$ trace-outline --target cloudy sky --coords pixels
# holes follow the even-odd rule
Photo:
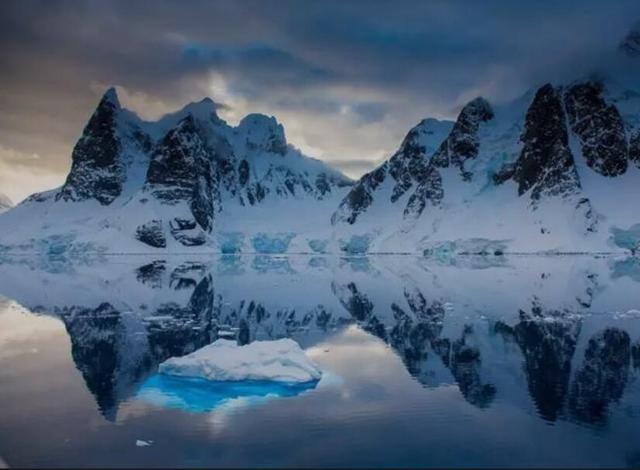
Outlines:
[[[310,0],[214,1],[50,1],[4,0],[0,4],[0,190],[16,201],[33,192],[60,185],[70,165],[70,151],[105,88],[116,85],[123,104],[149,120],[208,95],[221,105],[220,116],[233,124],[250,111],[274,115],[284,124],[289,141],[314,156],[334,164],[352,176],[358,176],[391,154],[408,130],[424,117],[453,118],[466,101],[480,94],[497,103],[515,97],[534,85],[583,72],[612,51],[640,14],[639,0],[527,1],[314,1]]]

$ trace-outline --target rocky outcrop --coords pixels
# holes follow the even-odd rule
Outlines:
[[[469,180],[472,175],[465,167],[466,161],[477,157],[480,145],[479,140],[478,133],[481,123],[491,120],[494,116],[493,110],[490,105],[485,99],[478,97],[470,102],[462,109],[450,134],[440,147],[433,157],[434,164],[438,167],[445,168],[452,165],[458,168],[465,180]]]
[[[81,201],[89,199],[95,199],[103,205],[108,205],[121,194],[125,173],[124,164],[120,156],[122,149],[122,143],[118,134],[118,119],[121,108],[114,89],[108,89],[86,126],[81,137],[74,147],[72,155],[72,166],[65,183],[58,194],[58,198],[69,201]]]
[[[191,202],[194,196],[201,171],[205,177],[211,173],[210,164],[210,156],[204,142],[199,133],[193,118],[189,115],[173,129],[169,131],[159,144],[151,159],[146,178],[145,189],[165,204],[173,205],[183,202]]]
[[[168,245],[165,237],[161,220],[152,220],[137,227],[135,235],[136,239],[154,248],[164,248]]]
[[[620,400],[627,386],[631,362],[631,342],[627,332],[616,328],[608,328],[590,339],[584,355],[584,360],[582,365],[575,375],[572,385],[569,400],[569,408],[574,419],[583,422],[593,424],[605,424],[608,414],[608,409],[611,404]]]
[[[535,304],[530,312],[520,311],[521,321],[513,327],[498,323],[496,327],[496,331],[515,340],[524,356],[523,368],[526,374],[529,392],[541,416],[548,421],[556,421],[562,413],[569,387],[572,359],[575,352],[580,329],[580,323],[574,320],[566,320],[562,312],[544,311],[539,305]]]
[[[575,193],[581,188],[573,157],[568,145],[568,137],[561,97],[557,90],[552,85],[548,84],[538,90],[533,101],[526,114],[524,131],[521,137],[523,147],[516,165],[513,178],[518,184],[518,194],[522,195],[530,191],[531,200],[536,201],[543,196],[563,196]]]
[[[193,219],[180,217],[176,217],[169,222],[171,233],[175,239],[186,246],[203,245],[206,237],[197,228],[209,233],[212,229],[216,210],[215,204],[220,198],[216,175],[214,170],[215,158],[207,147],[192,116],[187,116],[162,139],[150,162],[144,190],[149,192],[163,204],[174,205],[182,203],[187,206]]]
[[[442,178],[437,168],[431,167],[428,171],[423,180],[418,186],[407,202],[406,206],[403,213],[405,219],[415,219],[421,215],[428,203],[430,203],[435,206],[439,204],[444,197],[444,191],[442,182]]]
[[[639,128],[632,132],[629,141],[629,160],[633,163],[640,169],[640,128]]]
[[[473,334],[473,329],[466,325],[462,337],[452,343],[450,361],[449,367],[455,379],[462,394],[469,403],[480,408],[486,408],[491,404],[496,394],[497,390],[493,384],[484,382],[480,373],[480,368],[482,364],[482,360],[480,352],[478,348],[467,343],[467,338]]]
[[[579,138],[583,155],[589,167],[604,176],[617,176],[623,174],[627,169],[627,147],[624,124],[616,106],[607,104],[602,96],[603,85],[594,81],[570,86],[564,96],[567,113],[572,130]]]
[[[343,221],[349,224],[354,224],[360,214],[366,211],[373,202],[376,189],[383,183],[386,177],[386,167],[379,167],[379,168],[363,176],[355,185],[341,202],[337,210],[332,216],[331,220],[334,225]]]

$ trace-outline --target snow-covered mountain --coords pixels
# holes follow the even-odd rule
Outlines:
[[[331,226],[317,222],[327,219],[352,183],[348,178],[321,162],[305,156],[286,141],[283,127],[272,117],[256,114],[247,115],[235,128],[217,117],[214,103],[209,99],[187,105],[184,109],[153,122],[142,121],[133,113],[121,107],[115,89],[109,89],[102,98],[72,152],[72,166],[65,183],[61,188],[32,196],[0,220],[0,227],[13,227],[1,231],[0,244],[11,250],[36,251],[84,250],[118,252],[142,252],[163,249],[174,251],[199,249],[209,251],[312,251],[310,244],[322,251],[323,245],[313,245],[319,233],[326,239]]]
[[[635,203],[640,197],[640,92],[635,90],[640,74],[639,27],[628,33],[612,56],[588,76],[564,83],[547,83],[510,102],[496,104],[479,97],[464,105],[455,122],[426,119],[409,131],[396,154],[354,184],[336,170],[305,156],[286,142],[283,128],[274,118],[252,113],[233,128],[218,117],[211,99],[191,104],[154,122],[145,122],[121,106],[112,88],[103,97],[73,151],[71,172],[62,188],[34,195],[0,218],[0,251],[75,253],[91,251],[132,253],[160,251],[180,252],[329,253],[408,253],[619,252],[640,250],[640,211]]]
[[[640,246],[640,211],[634,201],[640,200],[640,94],[628,86],[631,71],[640,78],[640,60],[634,52],[640,32],[631,32],[621,45],[616,62],[586,78],[563,84],[546,84],[512,102],[495,105],[478,97],[465,105],[453,125],[427,119],[410,131],[398,151],[386,162],[360,179],[344,199],[331,219],[338,239],[352,251],[381,252],[557,252],[637,250]]]
[[[1,193],[0,194],[0,213],[4,212],[8,210],[13,207],[13,204],[11,200],[5,195]]]

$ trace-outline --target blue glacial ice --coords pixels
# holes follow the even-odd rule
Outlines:
[[[253,237],[252,242],[253,247],[257,253],[270,254],[281,254],[286,252],[292,239],[295,237],[295,233],[273,233],[275,234],[258,233]]]
[[[201,378],[169,376],[164,374],[156,374],[148,379],[140,388],[137,394],[137,398],[153,405],[168,408],[180,409],[194,413],[207,412],[231,404],[235,400],[242,399],[242,404],[257,405],[274,398],[293,397],[315,388],[318,382],[296,383],[285,383],[270,381],[245,381],[231,382],[211,381]]]

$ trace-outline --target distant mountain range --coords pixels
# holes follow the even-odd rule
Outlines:
[[[62,188],[34,195],[0,218],[0,250],[8,251],[58,253],[105,252],[194,251],[280,253],[304,252],[353,254],[399,252],[446,255],[452,253],[500,254],[511,252],[605,252],[640,249],[640,94],[633,89],[640,67],[640,28],[634,28],[624,39],[612,59],[589,76],[566,83],[546,84],[511,102],[495,104],[478,97],[464,106],[455,122],[426,119],[410,130],[395,155],[355,182],[321,162],[305,156],[286,141],[283,127],[274,118],[252,113],[233,128],[217,116],[214,103],[207,99],[150,123],[121,107],[114,89],[106,91],[72,152],[72,168]]]

